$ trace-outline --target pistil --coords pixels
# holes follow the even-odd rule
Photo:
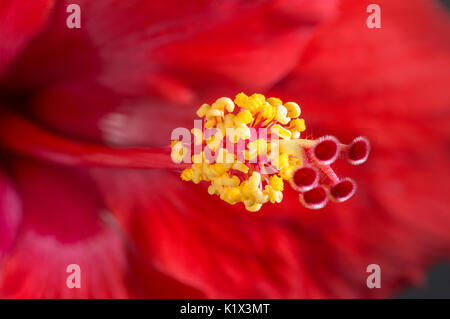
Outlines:
[[[189,140],[172,140],[172,159],[176,162],[193,163],[190,168],[185,169],[181,175],[182,180],[197,183],[203,181],[211,183],[207,191],[212,195],[217,195],[222,199],[232,205],[242,202],[248,211],[258,211],[266,202],[277,203],[282,202],[284,181],[288,181],[292,188],[299,192],[299,200],[306,208],[317,209],[324,207],[330,199],[336,202],[342,202],[348,199],[355,193],[356,183],[348,177],[340,178],[330,166],[341,156],[350,163],[356,165],[363,163],[367,159],[370,148],[368,140],[363,137],[358,137],[349,145],[341,144],[336,137],[328,135],[315,139],[301,138],[306,128],[304,119],[300,118],[301,112],[300,106],[294,102],[283,103],[279,98],[266,98],[261,94],[254,94],[250,96],[240,93],[233,100],[223,97],[210,104],[203,104],[196,113],[202,120],[202,127],[193,129],[194,143]]]

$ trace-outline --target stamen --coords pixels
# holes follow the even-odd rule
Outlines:
[[[283,103],[280,99],[271,97],[267,99],[261,94],[254,94],[250,96],[240,92],[233,101],[228,98],[220,98],[210,105],[205,103],[198,109],[197,114],[202,120],[202,127],[192,130],[194,141],[173,141],[172,146],[174,162],[191,155],[194,163],[181,174],[182,180],[197,183],[204,181],[211,183],[208,189],[209,194],[216,195],[230,204],[243,203],[246,209],[253,212],[260,210],[264,203],[281,203],[284,180],[288,181],[293,189],[299,192],[299,200],[306,208],[317,209],[324,207],[330,199],[336,202],[345,201],[355,193],[356,185],[350,178],[340,178],[329,165],[335,162],[341,152],[345,153],[348,160],[355,165],[367,159],[369,144],[366,138],[357,138],[348,146],[340,143],[334,136],[324,136],[317,139],[307,139],[301,136],[306,129],[304,119],[300,118],[301,110],[300,106],[294,102]],[[204,152],[190,154],[189,151],[200,145],[207,148]],[[217,159],[209,159],[204,155],[212,150],[219,155]],[[205,134],[210,128],[219,131],[216,135]]]

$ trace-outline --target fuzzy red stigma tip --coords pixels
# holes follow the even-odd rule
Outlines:
[[[328,190],[324,187],[320,185],[319,185],[310,190],[299,195],[300,202],[307,208],[314,209],[318,209],[322,208],[327,204],[329,196],[328,194]]]
[[[367,138],[361,136],[354,139],[349,146],[347,152],[347,158],[350,164],[357,165],[364,163],[367,159],[369,155],[370,149],[370,144]]]
[[[314,168],[310,166],[305,166],[299,168],[294,172],[291,180],[291,184],[292,188],[298,191],[302,192],[307,191],[313,188],[317,184],[319,179],[319,175],[318,171]]]
[[[348,178],[344,178],[330,188],[330,196],[333,201],[338,202],[343,202],[347,200],[353,196],[356,190],[356,184],[352,179]]]

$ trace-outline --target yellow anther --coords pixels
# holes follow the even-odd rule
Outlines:
[[[301,113],[301,109],[299,105],[297,103],[293,102],[288,102],[284,104],[284,105],[288,111],[287,116],[291,118],[297,118]]]
[[[206,118],[209,119],[215,117],[223,117],[224,115],[224,111],[216,109],[210,108],[206,113]]]
[[[235,170],[237,170],[246,174],[248,173],[249,169],[249,167],[243,163],[237,162],[233,164],[232,167]]]
[[[258,139],[249,143],[248,144],[247,146],[249,150],[249,154],[250,152],[252,154],[256,152],[256,155],[263,155],[267,154],[267,141],[261,138],[259,139]]]
[[[202,170],[203,164],[197,164],[197,163],[192,165],[193,173],[192,181],[196,184],[198,184],[201,180],[202,182]]]
[[[231,177],[224,177],[223,185],[232,187],[236,187],[239,186],[240,182],[240,181],[239,177],[235,176]]]
[[[222,131],[217,131],[215,134],[210,137],[211,138],[206,139],[206,143],[209,148],[214,152],[221,147],[222,147],[223,143],[223,136],[221,132]]]
[[[288,124],[290,120],[290,117],[287,116],[288,111],[285,106],[281,105],[278,105],[276,108],[276,112],[275,119],[280,123],[284,125]]]
[[[226,171],[225,167],[221,164],[220,163],[216,163],[212,165],[212,168],[216,175],[217,176],[219,176],[225,173]]]
[[[300,166],[302,163],[302,158],[299,158],[291,156],[290,158],[289,156],[289,165],[295,167],[293,168]]]
[[[260,204],[256,203],[250,206],[245,205],[247,206],[245,206],[247,210],[251,212],[255,212],[259,211],[262,206],[262,204]]]
[[[289,129],[293,132],[304,132],[306,129],[305,122],[303,118],[299,119],[295,119],[290,122],[290,124]]]
[[[283,154],[270,154],[272,159],[272,165],[273,165],[279,170],[289,165],[289,154],[285,153],[281,153]],[[272,156],[275,155],[277,156]]]
[[[289,180],[292,176],[293,172],[295,169],[295,167],[293,166],[286,166],[280,170],[279,173],[280,177],[284,179],[285,180]]]
[[[175,163],[181,163],[184,158],[187,154],[188,152],[188,148],[182,145],[183,144],[179,141],[178,141],[172,145],[171,158]]]
[[[216,127],[220,132],[223,135],[221,136],[226,136],[226,129],[224,123],[222,122],[223,123],[218,123]]]
[[[258,155],[256,149],[252,149],[248,150],[244,150],[244,157],[246,161],[252,161],[257,158]]]
[[[197,111],[197,116],[201,118],[205,116],[208,110],[210,109],[210,105],[208,104],[203,104]]]
[[[280,125],[279,124],[275,124],[271,129],[272,132],[277,135],[283,139],[290,139],[290,138],[292,134],[288,129],[286,129]]]
[[[234,111],[235,105],[231,99],[227,97],[223,97],[218,99],[213,103],[212,107],[215,108],[220,109],[221,111],[225,111],[223,110],[226,109],[226,111],[230,112],[230,113]]]
[[[208,118],[205,124],[205,128],[213,128],[216,124],[216,119],[214,118],[210,118],[209,120]]]
[[[193,128],[191,131],[191,132],[194,136],[194,144],[197,145],[202,145],[203,141],[203,135],[202,130],[201,130],[197,128]]]
[[[248,199],[251,195],[251,191],[249,187],[249,181],[247,180],[245,181],[244,181],[240,184],[240,188],[241,196],[246,199]]]
[[[219,192],[217,188],[212,184],[208,186],[208,191],[209,195],[219,194]]]
[[[251,133],[250,129],[247,125],[243,124],[239,126],[234,128],[230,128],[226,129],[226,135],[229,136],[230,140],[235,143],[240,139],[245,140],[249,139],[251,137]]]
[[[275,164],[279,162],[279,157],[280,153],[279,148],[279,143],[271,142],[269,144],[268,142],[267,152],[267,156],[271,161],[272,165],[276,167],[276,165]]]
[[[275,190],[271,185],[266,185],[265,187],[264,194],[268,196],[269,201],[272,203],[279,203],[282,201],[283,197],[283,193],[280,191]]]
[[[235,98],[234,103],[240,107],[243,108],[246,104],[248,100],[248,96],[244,93],[240,93],[235,96]]]
[[[241,93],[235,96],[235,103],[242,108],[249,110],[253,114],[255,114],[260,111],[265,102],[265,98],[264,95],[260,94],[254,94],[249,97],[243,93]]]
[[[284,186],[283,179],[277,176],[278,175],[274,175],[269,178],[269,183],[272,188],[277,191],[282,191],[284,190]]]
[[[235,155],[227,151],[226,148],[220,148],[218,152],[217,158],[216,161],[218,163],[222,163],[233,164],[235,161]]]
[[[213,163],[213,165],[212,165],[204,163],[204,165],[202,169],[204,177],[203,175],[204,180],[211,180],[211,181],[220,176],[224,173],[225,170],[222,167],[222,170],[218,169],[216,170]]]
[[[252,102],[253,102],[259,105],[263,105],[264,104],[266,100],[264,95],[262,94],[255,93],[248,98],[252,100]]]
[[[224,123],[225,128],[233,128],[234,126],[235,119],[234,121],[235,116],[232,114],[227,114],[226,116],[225,114],[223,125]]]
[[[185,169],[184,169],[181,174],[181,179],[184,181],[188,181],[192,180],[194,173],[193,169],[189,168]]]
[[[223,191],[220,197],[220,198],[228,203],[233,205],[241,200],[241,196],[240,191],[238,187],[224,187]]]
[[[283,104],[281,99],[272,97],[271,97],[267,99],[267,102],[271,104],[273,106],[281,105]]]
[[[265,103],[262,108],[262,110],[258,116],[256,122],[257,123],[258,123],[262,120],[266,120],[264,124],[268,124],[269,122],[273,120],[276,114],[276,107],[275,107],[268,103]]]
[[[269,199],[268,195],[264,193],[261,189],[257,188],[259,189],[254,190],[252,194],[255,201],[255,202],[263,204],[267,202]]]
[[[236,117],[239,122],[244,124],[248,124],[254,121],[252,114],[249,110],[244,110],[239,113],[238,113]]]
[[[261,181],[261,176],[259,172],[253,172],[252,176],[249,179],[249,189],[251,190],[255,190],[259,188]]]
[[[205,162],[205,163],[209,163],[209,160],[205,158],[205,155],[203,151],[201,153],[192,155],[192,162],[196,164],[199,164]]]

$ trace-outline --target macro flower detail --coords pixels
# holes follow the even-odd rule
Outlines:
[[[449,11],[436,0],[387,1],[376,1],[382,10],[382,29],[367,29],[367,1],[353,0],[182,1],[176,0],[7,0],[0,3],[0,298],[393,298],[407,286],[423,284],[427,269],[450,256],[449,169],[450,48],[444,40],[450,36]],[[215,193],[207,195],[213,180],[203,181],[203,167],[221,168],[218,162],[205,163],[202,138],[213,148],[221,145],[205,125],[209,116],[219,113],[211,107],[219,96],[224,115],[231,114],[250,129],[257,116],[234,101],[236,92],[259,92],[299,103],[304,113],[295,118],[279,107],[279,134],[292,134],[289,139],[279,135],[250,137],[248,144],[262,137],[270,155],[272,138],[284,147],[297,148],[290,124],[296,119],[299,129],[307,122],[298,139],[304,140],[305,161],[294,168],[288,181],[265,165],[266,173],[255,162],[264,149],[261,140],[244,149],[249,157],[227,171],[249,182],[254,170],[261,176],[261,193],[268,184],[276,204],[265,203],[257,214],[249,214],[244,203],[229,204]],[[67,6],[76,2],[82,10],[81,29],[67,29]],[[78,264],[81,268],[81,289],[69,289],[66,284],[68,264]],[[381,289],[368,289],[366,268],[373,263],[381,266]],[[328,204],[316,214],[302,208],[298,198],[317,208],[326,193]],[[243,125],[230,136],[237,149],[248,131]],[[193,143],[170,136],[176,127],[185,129]],[[204,162],[201,174],[195,177],[193,157]],[[203,102],[205,115],[193,122],[194,114]],[[221,126],[218,116],[208,123],[212,132]],[[262,98],[239,95],[245,104]],[[221,197],[229,200],[237,197],[236,189]],[[313,160],[320,156],[322,167]]]
[[[264,203],[279,203],[283,200],[284,181],[288,182],[299,194],[299,201],[306,207],[312,209],[323,208],[330,199],[336,202],[346,201],[355,193],[356,184],[350,177],[339,178],[331,166],[341,155],[351,164],[356,165],[364,163],[368,158],[370,147],[368,139],[364,137],[357,137],[348,145],[342,144],[334,136],[326,136],[316,139],[302,138],[306,128],[304,119],[298,117],[302,114],[300,106],[294,102],[283,103],[281,99],[272,97],[268,98],[261,94],[248,95],[239,92],[234,101],[227,97],[218,98],[213,104],[203,104],[196,112],[201,121],[197,121],[194,128],[180,140],[171,140],[171,158],[176,163],[193,163],[189,167],[185,168],[180,175],[182,180],[197,183],[204,181],[209,182],[208,194],[217,195],[226,202],[233,205],[242,202],[247,210],[253,212],[259,211]]]

